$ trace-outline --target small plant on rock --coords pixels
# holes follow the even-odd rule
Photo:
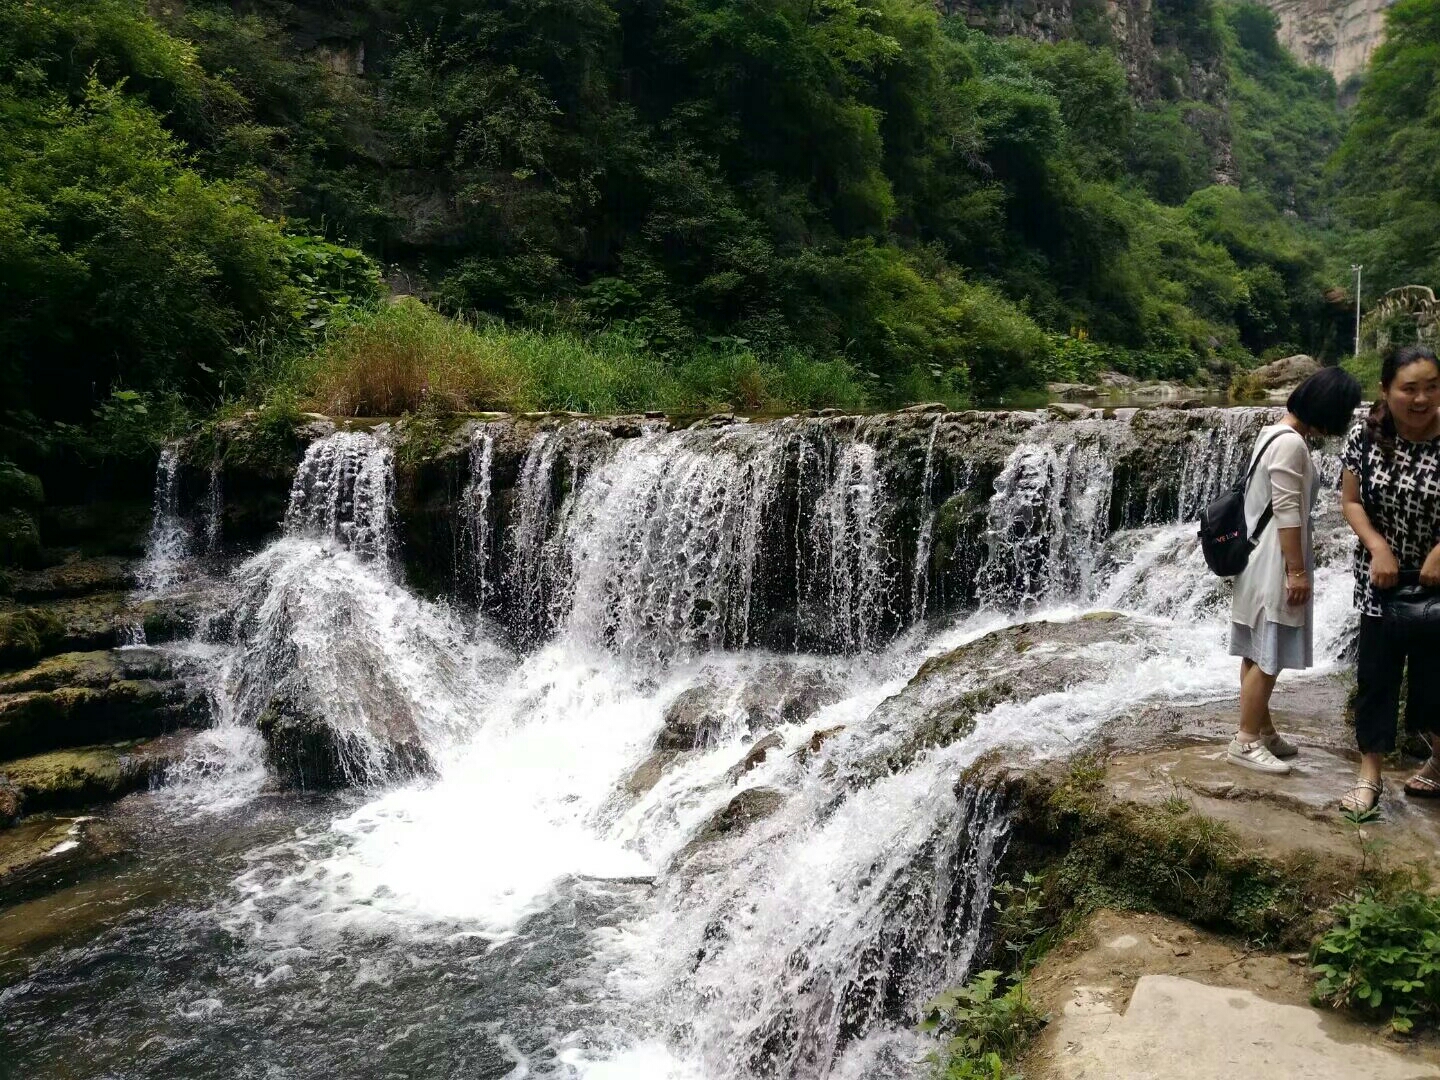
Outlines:
[[[1371,890],[1337,909],[1337,924],[1318,939],[1312,951],[1312,966],[1318,978],[1313,997],[1317,1003],[1350,1008],[1388,1020],[1389,1028],[1398,1033],[1410,1032],[1417,1023],[1433,1022],[1440,1017],[1440,898],[1410,887],[1388,897]]]
[[[921,1030],[950,1037],[938,1075],[945,1080],[1005,1080],[1004,1062],[1014,1058],[1046,1021],[1029,1000],[1022,983],[1017,982],[1001,993],[1002,974],[995,970],[986,970],[963,985],[946,991],[927,1006]]]

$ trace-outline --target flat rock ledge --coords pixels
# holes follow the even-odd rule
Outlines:
[[[1028,871],[1041,885],[1048,924],[1063,926],[1065,937],[1027,977],[1027,990],[1051,1021],[1015,1069],[1031,1080],[1229,1080],[1242,1075],[1288,1080],[1369,1077],[1415,1080],[1440,1076],[1440,1034],[1398,1040],[1350,1015],[1310,1006],[1309,944],[1331,924],[1331,907],[1379,871],[1416,870],[1440,881],[1440,808],[1408,800],[1399,792],[1409,769],[1388,773],[1381,820],[1359,827],[1342,820],[1337,806],[1357,767],[1352,733],[1344,718],[1348,684],[1337,676],[1282,681],[1271,708],[1277,727],[1301,746],[1290,776],[1269,776],[1230,766],[1224,749],[1238,718],[1233,699],[1188,707],[1144,706],[1106,731],[1088,753],[1034,769],[983,761],[963,782],[998,785],[1009,793],[1013,830],[1000,878],[1017,881]]]
[[[1242,1075],[1270,1080],[1419,1080],[1440,1077],[1440,1047],[1432,1041],[1386,1039],[1374,1030],[1331,1011],[1310,1007],[1304,956],[1257,953],[1234,942],[1163,916],[1100,910],[1042,961],[1026,982],[1034,1001],[1051,1019],[1018,1070],[1031,1080],[1230,1080]]]

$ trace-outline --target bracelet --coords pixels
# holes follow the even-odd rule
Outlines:
[[[1297,570],[1286,570],[1286,577],[1303,577],[1308,575],[1308,570],[1304,569]]]

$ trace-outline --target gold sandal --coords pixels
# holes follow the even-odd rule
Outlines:
[[[1363,777],[1357,777],[1352,787],[1340,801],[1340,807],[1343,812],[1354,814],[1365,814],[1377,806],[1383,790],[1383,781],[1379,782],[1369,780]]]

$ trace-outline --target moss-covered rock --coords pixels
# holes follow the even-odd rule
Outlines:
[[[70,557],[58,564],[35,570],[14,572],[9,575],[5,591],[21,603],[81,597],[98,593],[110,593],[130,588],[134,582],[134,562],[115,556],[86,557]]]
[[[161,778],[169,764],[178,756],[183,742],[172,737],[143,741],[131,741],[56,751],[0,764],[0,771],[19,798],[20,811],[27,814],[42,810],[78,809],[98,802],[114,800],[133,791],[145,789]]]
[[[162,651],[149,648],[127,648],[61,654],[44,659],[32,667],[0,678],[0,695],[40,690],[54,690],[66,687],[104,688],[121,681],[146,680],[169,680],[176,676],[174,661]]]
[[[413,728],[397,718],[389,731],[377,733],[383,750],[378,761],[364,748],[326,723],[323,719],[288,697],[276,696],[258,718],[255,725],[266,742],[270,764],[279,775],[301,789],[322,790],[357,784],[381,782],[423,775],[430,770],[430,762]]]
[[[0,760],[61,748],[86,745],[91,743],[160,734],[176,727],[204,722],[208,717],[208,701],[181,681],[118,680],[101,687],[67,686],[51,690],[28,691],[0,696]]]
[[[1106,788],[1104,767],[1082,758],[1071,765],[1009,775],[1002,781],[1010,801],[1011,836],[1001,876],[1019,881],[1026,872],[1038,880],[1045,913],[1036,917],[1048,925],[1060,925],[1069,913],[1104,907],[1159,912],[1280,949],[1305,948],[1326,921],[1328,905],[1359,881],[1360,863],[1326,856],[1311,849],[1277,852],[1246,843],[1228,826],[1193,810],[1183,797],[1150,805],[1117,798]]]
[[[11,462],[0,460],[0,508],[30,508],[41,505],[44,501],[44,489],[40,478],[24,471]]]
[[[146,641],[161,642],[181,636],[191,627],[204,598],[198,595],[179,595],[137,602],[124,592],[110,592],[0,610],[0,670],[20,668],[54,654],[111,648],[130,639],[136,627],[144,631]]]
[[[152,516],[149,499],[129,501],[104,501],[59,505],[47,505],[36,511],[36,520],[46,545],[50,547],[74,547],[89,555],[143,556]]]
[[[0,509],[0,567],[13,566],[34,566],[41,560],[41,547],[39,530],[31,513],[26,509]]]

